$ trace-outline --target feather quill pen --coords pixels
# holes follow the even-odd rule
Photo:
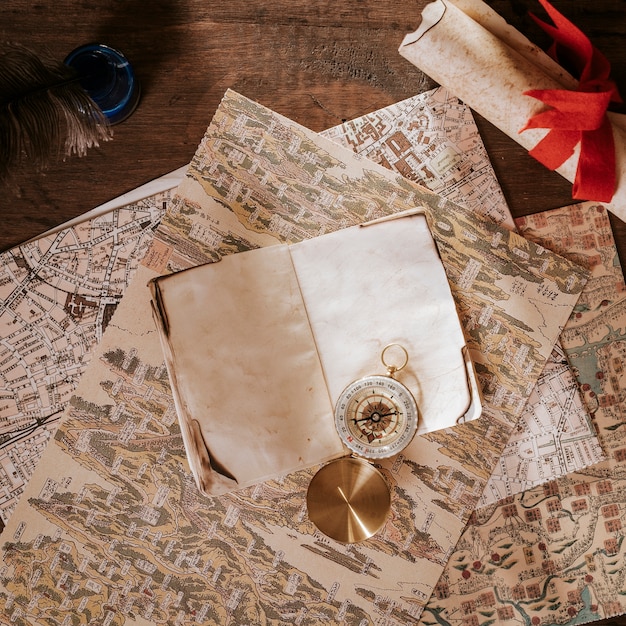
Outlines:
[[[83,156],[89,148],[94,147],[111,138],[111,134],[107,118],[82,87],[75,69],[41,56],[21,46],[12,45],[0,54],[0,182],[4,182],[10,178],[13,169],[26,159],[38,169],[44,169],[52,159],[62,154]]]

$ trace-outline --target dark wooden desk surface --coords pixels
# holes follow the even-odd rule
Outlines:
[[[42,174],[22,167],[16,191],[0,187],[0,251],[9,248],[91,208],[189,162],[226,88],[231,88],[317,131],[431,88],[435,84],[396,52],[405,33],[415,30],[425,0],[412,3],[396,0],[232,0],[228,2],[193,0],[122,0],[33,2],[29,0],[11,0],[0,3],[0,43],[15,42],[36,50],[46,50],[59,61],[76,46],[97,40],[122,50],[130,59],[143,85],[141,104],[131,118],[114,128],[114,139],[89,152],[87,156],[58,162]],[[516,216],[572,203],[569,184],[558,175],[545,170],[512,141],[480,118],[479,127],[510,207]],[[612,62],[614,78],[626,97],[626,0],[554,0],[554,6],[579,25]],[[548,39],[527,16],[528,9],[545,16],[536,0],[489,0],[490,4],[514,26],[543,47]],[[614,228],[626,260],[626,225],[614,219]]]
[[[123,50],[133,64],[143,86],[142,101],[133,116],[114,129],[114,140],[94,149],[83,159],[72,158],[54,165],[41,175],[25,167],[17,177],[18,190],[0,188],[0,250],[4,250],[146,182],[189,162],[226,88],[231,88],[317,131],[432,88],[434,84],[396,52],[405,33],[415,30],[424,0],[413,3],[397,0],[232,0],[228,2],[193,0],[102,0],[98,2],[7,0],[0,3],[0,43],[13,42],[49,53],[60,60],[76,46],[97,40]],[[482,119],[478,121],[485,143],[513,214],[523,215],[572,203],[569,183],[536,163],[526,152]],[[626,0],[554,0],[553,5],[581,27],[611,61],[615,80],[626,98]],[[488,0],[491,5],[513,25],[543,47],[548,40],[527,16],[528,9],[544,15],[536,0]],[[626,224],[612,220],[622,257],[626,260]]]

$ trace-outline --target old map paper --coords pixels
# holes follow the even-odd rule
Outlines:
[[[605,460],[605,456],[594,430],[589,410],[584,402],[576,379],[561,345],[557,343],[507,444],[504,449],[481,497],[479,506],[491,504],[563,475],[585,468]]]
[[[495,222],[512,229],[515,225],[498,184],[469,109],[442,87],[429,92],[429,97],[417,96],[335,127],[322,134],[352,149],[359,154],[398,172],[408,179],[420,181],[429,188]],[[573,375],[558,343],[529,398],[523,413],[489,480],[481,499],[481,505],[489,504],[560,476],[589,466],[605,459]]]
[[[360,155],[391,169],[439,194],[480,214],[494,222],[514,229],[513,220],[479,134],[470,109],[445,89],[441,87],[397,103],[324,131],[322,135],[353,150]]]
[[[150,242],[168,202],[169,193],[163,192],[24,244],[0,255],[0,416],[0,518],[6,522],[30,477],[89,360],[91,350],[101,337]]]
[[[593,271],[592,276],[561,337],[562,344],[573,366],[608,459],[582,472],[573,473],[476,511],[451,558],[423,617],[424,622],[457,625],[503,622],[533,624],[578,624],[625,613],[623,564],[626,551],[624,540],[623,507],[626,486],[626,440],[624,436],[624,357],[626,350],[626,289],[612,235],[607,210],[600,204],[587,202],[521,219],[517,223],[525,235],[588,266]]]
[[[164,210],[164,190],[173,187],[182,176],[179,171],[158,179],[158,190],[150,183],[88,214],[82,221],[99,220],[65,226],[64,239],[78,244],[57,246],[58,236],[47,235],[20,248],[39,249],[30,267],[27,254],[19,272],[13,265],[22,257],[19,248],[0,256],[0,267],[4,268],[0,323],[11,358],[4,362],[2,425],[3,446],[0,453],[0,517],[6,523],[66,405],[86,365],[91,348],[102,332],[84,328],[79,345],[80,358],[58,358],[60,337],[46,362],[54,362],[54,371],[40,368],[31,355],[49,349],[49,344],[41,339],[39,319],[33,323],[29,316],[22,318],[11,309],[17,297],[41,303],[38,273],[46,273],[45,303],[64,303],[70,293],[88,298],[89,307],[74,308],[80,315],[70,315],[56,330],[70,348],[76,344],[76,324],[106,323],[110,316],[92,316],[99,298],[110,314],[133,273],[125,271],[124,259],[140,259]],[[437,88],[325,131],[323,135],[367,157],[492,220],[511,228],[515,227],[469,109],[443,88]],[[601,460],[597,443],[568,367],[554,353],[531,394],[521,419],[492,475],[480,502],[485,504]],[[140,225],[143,213],[152,207],[156,213],[149,227],[137,231],[112,211],[122,205]],[[74,278],[67,282],[66,266],[86,268],[86,290],[81,291]],[[48,410],[48,397],[63,398],[56,413]],[[25,375],[10,375],[16,361],[24,364]],[[29,417],[21,408],[25,392],[30,394]],[[126,277],[123,282],[112,276],[113,271]],[[50,277],[60,266],[60,280]],[[555,424],[568,424],[568,429],[560,429]],[[111,266],[115,270],[91,271]],[[139,248],[129,252],[134,241]],[[49,308],[43,319],[52,314]]]
[[[98,624],[155,623],[182,624],[317,624],[321,622],[391,625],[417,622],[522,408],[587,277],[575,265],[424,190],[405,179],[344,150],[231,91],[221,105],[174,202],[94,355],[66,414],[2,536],[5,563],[0,571],[2,611],[15,623]],[[400,456],[381,466],[394,491],[394,512],[381,532],[363,544],[344,546],[320,536],[307,519],[303,498],[311,472],[302,472],[218,499],[199,496],[188,470],[158,342],[149,314],[147,281],[150,277],[254,246],[297,240],[381,214],[419,205],[427,208],[485,389],[486,415],[470,424],[423,437],[423,462],[408,463]]]

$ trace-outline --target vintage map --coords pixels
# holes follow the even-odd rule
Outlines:
[[[548,361],[511,436],[500,457],[479,502],[479,507],[494,503],[561,476],[596,464],[606,458],[595,433],[589,410],[582,397],[580,388],[559,341]]]
[[[87,365],[92,348],[100,339],[151,240],[169,199],[169,194],[163,193],[24,244],[0,255],[0,518],[5,524],[24,489],[80,378]]]
[[[0,358],[1,386],[0,423],[0,525],[6,523],[32,473],[89,359],[90,351],[111,316],[100,314],[99,307],[110,314],[115,308],[132,274],[131,267],[145,251],[169,196],[168,190],[176,186],[184,174],[176,171],[105,205],[52,233],[0,255],[0,333],[4,358]],[[344,137],[359,150],[376,148],[376,157],[397,168],[404,164],[403,175],[410,175],[409,164],[423,172],[422,183],[457,202],[465,197],[472,207],[489,207],[489,214],[496,221],[512,221],[469,109],[439,87],[376,113],[327,132],[337,142]],[[35,302],[44,313],[41,317],[21,316],[15,305],[16,299]],[[54,345],[44,336],[39,321],[56,320]],[[70,295],[83,301],[83,306],[70,308],[65,304]],[[66,267],[81,268],[84,278],[68,274]],[[56,398],[54,410],[49,407],[50,397]],[[48,368],[39,367],[45,354]],[[151,222],[147,229],[143,220],[146,215]],[[39,287],[45,283],[45,294]]]
[[[180,190],[97,349],[56,434],[1,537],[4,561],[0,574],[0,606],[12,623],[97,624],[305,624],[334,623],[393,625],[417,622],[499,455],[586,280],[586,273],[570,262],[447,201],[230,91],[218,110]],[[398,457],[381,465],[394,491],[393,512],[382,531],[366,543],[345,546],[322,537],[307,519],[304,497],[311,470],[218,498],[203,498],[197,493],[187,466],[156,333],[150,319],[147,280],[158,272],[175,270],[251,246],[301,238],[419,204],[426,207],[478,365],[485,394],[486,416],[468,424],[419,439],[420,459]]]
[[[466,207],[497,223],[514,229],[513,220],[479,134],[470,109],[444,88],[440,88],[418,95],[324,131],[322,135],[351,149],[358,154],[397,172],[406,178],[417,182],[432,191]]]
[[[417,96],[335,127],[322,134],[366,157],[405,176],[497,223],[515,230],[515,225],[479,136],[470,110],[442,87],[429,92],[429,99]],[[592,465],[605,459],[576,382],[563,354],[561,346],[557,345],[529,398],[523,413],[489,480],[480,502],[486,505],[557,477]]]
[[[626,546],[624,540],[624,499],[626,491],[626,440],[624,436],[624,358],[626,342],[626,290],[610,227],[607,210],[601,205],[588,202],[522,219],[517,222],[523,234],[588,266],[594,273],[560,339],[576,373],[608,459],[582,472],[573,473],[476,511],[450,560],[423,617],[424,624],[476,625],[503,622],[531,624],[577,624],[618,615],[626,611],[624,561]]]
[[[508,227],[515,227],[469,109],[442,88],[437,88],[328,130],[323,135],[422,184],[440,194]],[[498,463],[482,498],[483,503],[492,502],[533,485],[599,461],[597,443],[566,366],[559,364],[558,354],[553,364],[551,357],[528,401],[523,417],[503,454],[508,461]],[[42,390],[35,403],[45,406],[45,395],[65,398],[60,405],[65,406],[79,379],[82,369],[73,358],[56,358],[54,375],[50,378],[49,368],[44,372],[48,379],[44,389],[40,385],[41,370],[24,369],[26,378],[5,376],[2,397],[11,399],[0,413],[4,421],[1,433],[5,443],[0,456],[0,521],[6,523],[62,413],[36,412],[36,423],[23,415],[16,405],[26,389]],[[140,207],[146,212],[152,205],[157,214],[162,213],[163,195],[180,181],[183,172],[177,171],[102,207],[89,214],[89,222],[68,225],[63,236],[68,242],[75,238],[79,245],[56,247],[52,254],[67,265],[88,266],[88,290],[75,289],[94,303],[99,291],[110,312],[114,308],[107,296],[112,294],[110,285],[115,284],[116,303],[128,282],[109,281],[109,271],[95,272],[90,268],[110,266],[121,272],[124,267],[119,252],[135,241],[139,247],[130,257],[136,260],[146,248],[156,223],[135,237],[129,224],[110,228],[119,219],[113,211],[126,206],[124,213],[131,214]],[[39,302],[38,282],[37,275],[42,269],[53,271],[57,264],[24,266],[22,272],[14,271],[15,259],[22,256],[17,249],[0,256],[0,267],[5,263],[4,291],[8,307],[17,293]],[[6,314],[3,297],[0,301],[0,323],[11,324],[5,333],[12,357],[9,367],[16,361],[29,364],[33,345],[41,343],[39,325]],[[92,322],[92,317],[83,313],[72,316],[59,327],[67,346],[75,346],[76,323],[84,327]],[[24,249],[39,249],[37,258],[43,258],[60,237],[57,233],[23,245]],[[46,286],[55,295],[50,301],[63,301],[68,292],[67,280],[49,281]],[[522,440],[529,447],[542,451],[543,463],[533,465],[519,445]],[[83,333],[81,362],[86,365],[91,344],[83,338],[98,338],[90,329]],[[554,424],[570,422],[558,417],[562,409],[577,421],[565,431]]]

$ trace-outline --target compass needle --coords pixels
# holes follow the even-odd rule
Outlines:
[[[412,439],[416,431],[419,417],[417,405],[410,391],[402,384],[390,376],[378,375],[355,381],[346,387],[335,406],[335,422],[336,428],[344,444],[357,455],[372,459],[380,459],[392,456],[400,452]]]

